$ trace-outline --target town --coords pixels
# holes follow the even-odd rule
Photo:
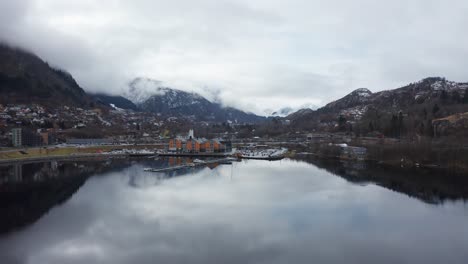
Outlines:
[[[169,141],[168,152],[198,153],[224,153],[232,151],[232,145],[231,141],[223,139],[215,139],[195,138],[193,129],[191,129],[187,136],[178,136],[174,139],[170,139]]]
[[[75,144],[123,144],[146,143],[155,143],[161,139],[168,138],[170,130],[176,130],[185,123],[183,119],[175,117],[163,118],[155,114],[139,112],[121,109],[105,109],[101,108],[87,109],[66,106],[55,108],[47,108],[37,104],[27,105],[21,104],[19,105],[0,105],[0,147],[29,147],[53,145],[62,143]]]

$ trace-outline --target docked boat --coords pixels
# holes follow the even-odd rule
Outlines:
[[[194,158],[193,163],[198,164],[202,164],[207,163],[203,160],[197,159],[195,159]]]
[[[269,160],[280,160],[284,158],[288,150],[286,148],[282,148],[280,149],[274,149],[254,150],[247,150],[241,151],[238,153],[238,157],[245,159]]]
[[[156,156],[154,151],[149,151],[151,150],[142,149],[144,150],[130,150],[128,151],[128,155],[131,157],[146,157],[151,156],[149,157],[154,157]]]

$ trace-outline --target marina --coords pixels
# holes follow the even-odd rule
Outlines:
[[[143,170],[147,172],[166,172],[178,170],[186,168],[195,167],[205,166],[211,164],[217,164],[215,163],[222,164],[231,164],[235,161],[240,161],[237,159],[232,157],[228,157],[228,158],[217,159],[211,160],[202,160],[196,159],[192,162],[191,162],[184,164],[173,166],[166,167],[162,168],[144,168]]]
[[[167,157],[201,157],[199,158],[208,157],[206,158],[210,157],[215,158],[213,157],[220,158],[227,157],[233,154],[231,153],[193,153],[175,152],[161,152],[163,153],[158,153],[158,156]]]
[[[202,158],[215,157],[219,158],[234,157],[240,159],[245,159],[268,160],[272,161],[284,159],[288,149],[284,148],[279,149],[277,148],[273,148],[275,149],[253,150],[252,149],[246,150],[235,151],[228,153],[189,153],[171,152],[157,153],[158,156],[165,157],[185,157]]]
[[[238,152],[238,157],[244,159],[268,160],[280,160],[284,158],[286,153],[287,153],[288,149],[284,148],[280,148],[282,149],[266,149],[260,150],[254,149],[242,150]]]

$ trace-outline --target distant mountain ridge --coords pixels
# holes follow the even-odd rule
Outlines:
[[[275,111],[270,111],[270,113],[268,113],[268,116],[278,116],[283,117],[288,115],[294,112],[294,109],[291,107],[284,107]]]
[[[187,118],[193,121],[205,121],[235,123],[259,123],[269,119],[231,107],[225,107],[217,102],[212,102],[197,93],[188,92],[163,86],[162,82],[146,78],[136,78],[129,83],[122,95],[88,94],[80,87],[71,74],[51,66],[37,56],[29,52],[0,43],[0,104],[28,104],[35,103],[53,107],[64,105],[80,107],[110,107],[150,112],[169,117],[173,116]],[[387,133],[395,130],[395,124],[406,122],[404,126],[407,131],[416,131],[420,134],[431,134],[432,122],[454,114],[468,112],[468,83],[458,83],[438,77],[431,77],[399,88],[373,93],[365,88],[360,88],[343,97],[315,110],[307,108],[290,113],[292,108],[286,107],[271,113],[280,116],[285,115],[293,127],[315,130],[380,131]]]
[[[124,97],[128,99],[137,105],[143,103],[147,100],[152,96],[158,94],[163,94],[165,93],[162,81],[154,80],[149,78],[137,77],[129,82],[122,95]]]
[[[221,104],[212,102],[197,93],[189,92],[162,86],[162,82],[146,78],[136,78],[128,84],[128,89],[124,94],[127,98],[135,103],[141,110],[167,116],[181,116],[188,117],[194,120],[199,121],[229,122],[236,123],[256,123],[266,120],[266,118],[242,111],[235,108],[222,106]]]
[[[339,122],[351,122],[349,125],[359,126],[366,129],[383,131],[392,130],[388,127],[392,120],[401,112],[405,117],[409,117],[404,120],[412,119],[412,124],[407,124],[405,129],[413,131],[420,130],[427,130],[432,119],[438,118],[456,113],[468,111],[468,83],[460,83],[449,81],[444,78],[438,77],[430,77],[393,90],[389,90],[373,93],[366,88],[362,88],[355,90],[342,98],[332,102],[316,110],[304,109],[298,111],[286,117],[297,127],[332,129],[340,126]]]
[[[116,108],[147,111],[166,116],[173,116],[186,117],[196,121],[230,122],[235,123],[254,123],[263,121],[267,118],[230,107],[224,107],[220,104],[211,102],[200,95],[162,86],[161,82],[146,78],[135,78],[128,86],[128,90],[124,92],[123,96],[104,94],[88,94],[80,87],[71,74],[63,70],[54,68],[37,56],[27,51],[0,43],[0,104],[26,104],[35,103],[47,106],[55,107],[63,105],[82,107],[111,107]]]

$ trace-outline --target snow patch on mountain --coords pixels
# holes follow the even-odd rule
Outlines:
[[[455,82],[443,80],[437,80],[439,81],[435,81],[431,86],[431,88],[435,91],[439,91],[444,90],[449,91],[457,89],[459,89],[459,84]]]
[[[365,88],[358,88],[360,89],[356,89],[353,93],[354,93],[358,96],[363,97],[368,97],[372,95],[372,93],[369,89]]]
[[[207,99],[198,93],[186,91],[165,87],[162,82],[145,78],[137,78],[130,82],[126,91],[125,96],[134,102],[141,110],[154,113],[162,116],[181,117],[196,121],[207,121],[226,122],[228,119],[232,122],[243,122],[253,123],[263,121],[265,118],[230,107],[224,106],[217,102],[213,102]]]
[[[368,110],[368,106],[367,105],[361,106],[363,105],[359,105],[357,106],[341,110],[339,113],[341,115],[352,119],[359,120],[360,120],[367,111]]]
[[[163,83],[160,81],[147,78],[142,78],[138,77],[140,78],[136,78],[129,83],[127,87],[124,88],[123,96],[130,100],[136,104],[140,104],[147,100],[154,95],[165,95],[168,89],[163,87]]]
[[[198,94],[193,92],[186,92],[181,90],[165,87],[163,82],[156,80],[148,78],[143,78],[139,77],[131,81],[123,92],[123,96],[130,100],[135,104],[140,105],[152,98],[157,97],[163,98],[164,102],[168,104],[169,106],[174,108],[183,105],[198,104],[202,101],[207,99]]]
[[[267,109],[264,110],[265,115],[267,116],[286,117],[293,113],[294,113],[301,110],[302,109],[309,109],[309,110],[313,109],[317,109],[317,106],[314,104],[303,104],[303,105],[296,107],[291,107],[289,106],[283,107],[277,110]]]
[[[267,114],[270,116],[278,116],[283,117],[288,115],[293,112],[294,112],[294,109],[290,107],[284,107],[276,111],[271,111]]]
[[[109,105],[116,110],[121,112],[125,111],[125,110],[116,106],[115,105],[115,104],[110,103]]]

